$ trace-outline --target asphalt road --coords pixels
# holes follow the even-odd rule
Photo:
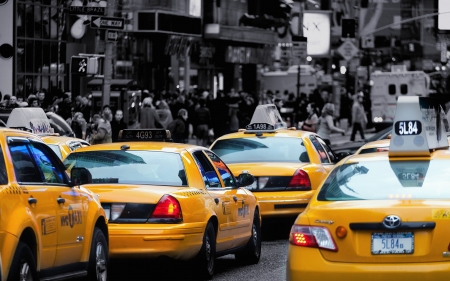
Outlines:
[[[229,255],[221,257],[216,260],[216,271],[213,280],[218,281],[246,280],[247,281],[276,281],[285,280],[285,267],[287,254],[289,231],[294,219],[290,219],[279,223],[275,223],[263,221],[263,233],[262,254],[259,264],[242,266],[234,259],[234,255]],[[137,281],[151,280],[178,281],[182,280],[193,281],[197,281],[192,271],[192,268],[189,263],[178,262],[170,260],[144,260],[129,259],[125,260],[112,260],[109,269],[109,280],[116,281],[130,280]]]

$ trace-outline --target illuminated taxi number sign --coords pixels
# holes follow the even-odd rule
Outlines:
[[[246,129],[249,130],[274,130],[274,126],[266,123],[253,123],[248,125],[247,125]]]
[[[420,121],[416,120],[412,120],[410,121],[399,121],[395,123],[395,133],[398,135],[417,135],[421,134],[422,130],[422,125]]]
[[[166,139],[166,134],[167,136],[166,130],[156,130],[152,129],[154,130],[124,130],[122,134],[122,139],[127,140],[148,140],[159,139],[163,140]]]

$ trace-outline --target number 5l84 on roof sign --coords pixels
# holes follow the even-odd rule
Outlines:
[[[90,26],[93,28],[108,29],[112,29],[123,30],[124,28],[124,18],[110,17],[96,17],[92,16],[91,18],[91,22]]]

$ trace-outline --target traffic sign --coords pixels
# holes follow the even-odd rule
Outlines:
[[[297,36],[292,36],[292,50],[293,56],[302,59],[300,58],[305,58],[307,55],[307,37]]]
[[[109,41],[118,41],[119,35],[118,36],[118,31],[112,30],[107,30],[106,33],[106,40]]]
[[[69,9],[69,14],[72,15],[96,15],[100,16],[105,15],[105,7],[97,7],[77,6],[70,6]]]
[[[367,35],[361,38],[361,47],[365,49],[368,48],[374,48],[375,46],[375,39],[373,34],[369,34],[371,35]]]
[[[71,58],[71,72],[72,74],[76,74],[84,76],[87,74],[88,59],[87,57],[73,56]]]
[[[112,29],[123,30],[124,28],[124,18],[112,17],[98,17],[92,16],[91,18],[91,22],[90,26],[93,28],[108,29]]]
[[[347,40],[337,49],[337,52],[347,61],[351,60],[359,51],[359,50],[351,41]]]

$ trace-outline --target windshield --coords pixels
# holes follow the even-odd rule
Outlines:
[[[187,186],[187,180],[183,164],[180,155],[176,153],[155,151],[93,151],[89,152],[71,153],[64,161],[66,168],[69,172],[74,167],[83,167],[89,170],[92,175],[93,183],[141,184],[177,186]]]
[[[298,138],[270,137],[253,137],[251,138],[229,139],[217,141],[211,149],[226,163],[259,162],[309,162],[309,158],[302,140]]]
[[[58,145],[51,144],[47,144],[56,154],[60,159],[62,159],[62,155],[60,149]]]
[[[433,160],[431,161],[375,161],[346,164],[336,167],[326,180],[318,195],[318,201],[372,200],[389,199],[450,199],[450,187],[447,182],[450,182],[450,161],[446,160]]]

